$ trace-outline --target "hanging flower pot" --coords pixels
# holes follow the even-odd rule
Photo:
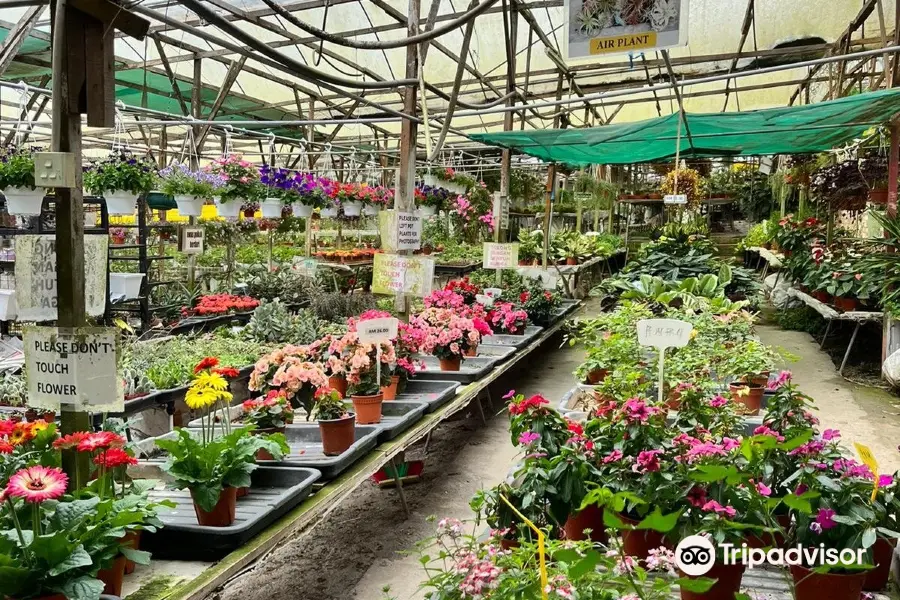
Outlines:
[[[7,212],[12,215],[40,215],[43,199],[45,194],[42,188],[38,188],[33,190],[27,188],[15,187],[7,187],[3,191],[6,201]]]
[[[200,526],[221,527],[226,527],[235,522],[236,498],[236,493],[237,489],[233,487],[224,487],[218,501],[212,510],[208,512],[199,507],[194,499],[194,507],[198,522]],[[192,500],[195,492],[191,490]]]
[[[132,215],[135,211],[137,195],[125,190],[120,190],[112,192],[106,192],[102,195],[106,202],[108,215]]]
[[[331,205],[324,207],[320,210],[320,216],[324,218],[333,218],[337,217],[338,213],[338,209],[335,205],[331,204]]]
[[[795,585],[795,600],[820,600],[824,598],[831,600],[859,600],[867,575],[865,571],[849,574],[819,573],[798,565],[791,565],[790,570]]]
[[[355,415],[351,413],[346,416],[339,419],[318,421],[322,441],[323,451],[326,456],[336,456],[344,453],[355,442]]]
[[[680,592],[682,600],[733,600],[740,590],[742,578],[746,567],[741,563],[728,565],[716,563],[704,577],[717,580],[710,589],[702,593],[692,592],[682,588]]]
[[[111,295],[122,294],[126,300],[134,299],[139,297],[144,275],[143,273],[109,273],[109,287]]]
[[[126,556],[119,554],[109,568],[99,570],[96,577],[104,584],[103,594],[117,596],[121,596],[126,564]]]
[[[220,197],[214,199],[218,215],[224,218],[237,218],[241,213],[242,206],[244,202],[239,198],[234,198],[228,201],[222,201]]]
[[[358,217],[361,213],[362,207],[362,203],[359,201],[349,201],[342,203],[343,212],[344,216],[349,217]]]
[[[439,359],[440,370],[445,371],[458,371],[460,370],[462,358],[459,356],[455,356],[451,358],[443,358]]]
[[[430,187],[434,187],[438,185],[439,181],[435,175],[429,174],[425,174],[423,177],[423,181],[424,185]]]
[[[329,377],[329,387],[334,390],[338,392],[342,398],[346,398],[347,394],[347,381],[344,375],[333,375]]]
[[[359,424],[376,424],[381,422],[382,416],[382,410],[383,394],[379,393],[374,395],[351,395],[351,399],[356,413],[356,419]]]
[[[399,379],[400,379],[398,375],[392,375],[391,378],[391,384],[387,386],[382,386],[380,389],[382,393],[384,401],[390,401],[395,400],[398,392]]]
[[[376,205],[366,205],[363,209],[363,214],[366,216],[377,216],[381,211],[381,207]]]
[[[301,218],[309,218],[312,214],[313,207],[309,205],[304,204],[300,202],[295,202],[292,204],[293,212],[293,216]]]
[[[281,218],[282,214],[283,203],[279,198],[265,198],[264,202],[259,203],[263,218],[272,219]]]
[[[421,218],[428,218],[434,216],[436,213],[436,207],[427,205],[423,205],[418,208]]]
[[[751,384],[741,383],[732,383],[729,385],[730,395],[734,401],[743,405],[746,409],[745,414],[752,416],[758,415],[762,404],[762,400],[765,389],[764,387]]]
[[[204,199],[196,196],[178,194],[174,196],[178,211],[181,216],[200,216],[202,212],[202,207],[204,203]]]
[[[866,572],[866,576],[863,588],[864,591],[882,591],[887,585],[890,577],[891,565],[896,544],[896,540],[878,537],[872,548],[872,562],[876,568]]]

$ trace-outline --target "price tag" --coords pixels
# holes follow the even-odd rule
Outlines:
[[[369,319],[364,321],[360,321],[357,326],[359,341],[366,344],[377,344],[389,342],[397,337],[398,331],[398,319],[393,317],[383,317],[385,318]]]
[[[693,327],[690,323],[674,319],[646,319],[638,321],[637,325],[638,341],[643,346],[651,346],[658,349],[658,402],[663,403],[664,385],[664,360],[666,347],[684,347],[690,340]]]
[[[664,196],[664,204],[668,204],[681,205],[687,204],[687,196],[683,194],[671,194]]]
[[[492,307],[494,303],[494,298],[489,295],[476,294],[475,298],[477,303],[487,308]]]

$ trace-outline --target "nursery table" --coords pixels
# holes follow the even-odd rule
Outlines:
[[[877,311],[855,311],[839,312],[826,304],[795,288],[788,289],[788,295],[801,301],[821,315],[827,322],[826,328],[820,348],[824,348],[833,321],[847,321],[855,323],[854,330],[843,357],[838,373],[842,375],[859,330],[862,325],[869,322],[883,322],[884,313]]]
[[[340,291],[336,273],[338,271],[343,271],[352,273],[355,281],[359,281],[359,274],[361,270],[366,267],[372,267],[375,262],[371,259],[366,260],[340,263],[341,262],[323,261],[317,261],[317,268],[325,268],[332,271],[332,277],[336,292]]]
[[[380,445],[335,479],[324,486],[300,505],[279,519],[264,531],[217,563],[207,567],[198,576],[188,580],[167,591],[166,600],[203,600],[229,580],[285,541],[296,538],[323,518],[328,511],[347,498],[376,472],[389,464],[396,469],[398,457],[416,443],[430,435],[444,420],[473,403],[480,417],[484,422],[484,409],[480,403],[483,398],[492,399],[489,386],[556,334],[566,321],[561,320],[545,330],[530,343],[505,362],[499,365],[482,378],[463,387],[453,400],[434,412],[427,415],[395,439]],[[408,511],[401,480],[395,480],[399,499],[408,515]]]
[[[580,274],[593,268],[602,262],[608,260],[604,257],[596,256],[580,264],[576,265],[554,265],[554,266],[562,281],[563,285],[563,290],[566,297],[573,298],[577,287]],[[602,273],[602,264],[601,266],[601,275]]]
[[[782,265],[781,259],[784,257],[780,254],[776,254],[770,250],[762,247],[749,247],[749,251],[758,253],[762,259],[766,261],[766,265],[763,269],[762,275],[762,279],[765,280],[769,268],[776,269],[774,270],[781,269]],[[775,283],[777,286],[777,278]]]

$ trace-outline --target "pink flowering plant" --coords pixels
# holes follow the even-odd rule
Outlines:
[[[433,355],[440,359],[462,358],[468,350],[477,346],[481,339],[481,335],[472,320],[464,317],[458,316],[452,309],[432,307],[428,308],[411,320],[413,324],[426,332],[422,347],[424,353]]]
[[[510,428],[511,440],[514,445],[527,446],[531,451],[555,454],[570,436],[567,421],[554,409],[549,406],[549,401],[540,394],[536,394],[527,398],[511,389],[503,398],[508,401],[508,411],[510,418]]]
[[[495,302],[487,314],[487,321],[494,333],[509,334],[517,334],[523,331],[527,325],[528,317],[527,312],[511,303],[505,302]]]
[[[690,382],[682,382],[675,385],[674,390],[677,394],[678,400],[677,410],[672,426],[679,431],[686,431],[695,430],[699,428],[718,436],[737,436],[743,423],[741,417],[737,414],[733,400],[728,396],[715,392],[715,386],[708,380],[702,380],[696,383]]]
[[[330,355],[327,360],[333,373],[343,373],[346,377],[348,384],[348,393],[355,395],[369,396],[378,394],[381,387],[390,385],[393,369],[397,362],[396,352],[392,343],[381,343],[380,370],[378,366],[378,350],[375,344],[360,343],[356,330],[348,332],[340,338],[333,338],[329,348]]]
[[[317,389],[328,385],[328,379],[323,366],[319,361],[321,346],[318,342],[311,345],[288,345],[260,358],[251,373],[248,387],[252,391],[261,393],[266,399],[272,391],[285,398],[294,409],[304,409],[307,420],[309,420],[313,406],[313,395]]]
[[[246,160],[239,154],[233,154],[216,159],[204,168],[206,172],[219,175],[220,179],[224,180],[224,185],[219,193],[222,202],[227,202],[232,200],[241,199],[252,201],[260,197],[259,176],[259,171],[250,161]]]

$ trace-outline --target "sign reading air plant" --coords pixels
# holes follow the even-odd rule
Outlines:
[[[693,325],[687,322],[674,319],[647,319],[638,321],[637,326],[638,342],[643,346],[650,346],[658,349],[658,399],[661,404],[664,398],[664,358],[666,348],[674,347],[678,348],[686,346],[692,337]]]
[[[564,37],[566,43],[565,54],[569,61],[605,54],[649,52],[657,49],[687,45],[688,0],[566,0],[564,10],[566,30]]]

